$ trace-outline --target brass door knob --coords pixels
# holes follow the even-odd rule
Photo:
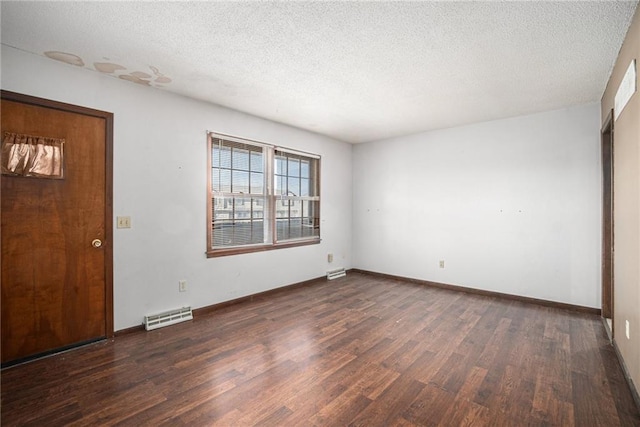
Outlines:
[[[92,242],[92,246],[96,248],[100,248],[102,245],[102,241],[99,239],[94,239]]]

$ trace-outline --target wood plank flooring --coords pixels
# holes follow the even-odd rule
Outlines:
[[[640,417],[599,317],[513,301],[456,292],[351,272],[347,277],[329,282],[321,280],[305,287],[287,290],[223,309],[189,322],[158,330],[123,336],[1,371],[1,421],[4,426],[22,425],[223,426],[394,426],[639,426]]]

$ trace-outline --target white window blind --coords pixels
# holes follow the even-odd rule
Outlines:
[[[319,195],[317,187],[317,174],[318,160],[284,151],[275,150],[275,167],[274,174],[275,178],[276,210],[276,241],[282,241],[301,238],[319,237]]]
[[[233,249],[242,248],[262,250],[267,246],[276,246],[289,243],[320,241],[320,204],[319,175],[320,157],[251,141],[243,141],[236,137],[230,138],[209,132],[209,215],[211,227],[208,231],[208,253],[215,255]]]

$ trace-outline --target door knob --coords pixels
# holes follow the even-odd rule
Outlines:
[[[102,245],[102,241],[99,239],[94,239],[92,242],[92,246],[96,248],[100,248]]]

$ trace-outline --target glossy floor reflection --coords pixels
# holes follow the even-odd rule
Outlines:
[[[2,371],[2,425],[156,425],[225,426],[266,425],[281,426],[338,425],[388,426],[393,425],[491,426],[502,425],[640,425],[640,417],[599,317],[511,301],[421,286],[352,272],[347,277],[329,282],[323,280],[228,307],[186,323],[152,331],[127,335]]]

